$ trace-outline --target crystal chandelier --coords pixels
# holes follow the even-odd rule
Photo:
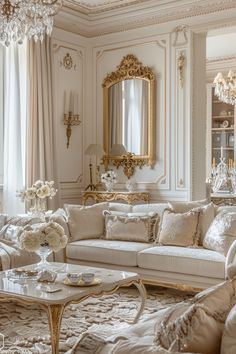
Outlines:
[[[35,41],[43,39],[45,33],[51,34],[53,23],[53,16],[56,15],[59,9],[62,5],[62,0],[0,0],[0,41],[4,42],[6,46],[9,46],[12,41],[17,43],[22,44],[24,38],[26,35],[29,39],[34,38]]]
[[[231,70],[230,70],[225,80],[222,74],[223,73],[218,73],[214,80],[215,88],[215,94],[219,99],[221,101],[232,105],[236,104],[236,78],[235,73]]]

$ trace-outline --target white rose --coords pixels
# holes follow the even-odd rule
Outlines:
[[[44,184],[45,183],[41,180],[38,180],[32,185],[37,189],[41,188]]]
[[[32,187],[31,187],[27,189],[25,193],[25,196],[26,200],[30,200],[35,199],[36,195],[36,189]]]
[[[50,187],[47,185],[43,185],[42,187],[37,190],[37,196],[40,198],[45,198],[50,196]]]

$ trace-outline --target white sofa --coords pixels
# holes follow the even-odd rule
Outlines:
[[[73,263],[77,264],[116,269],[121,269],[125,271],[133,271],[139,273],[145,283],[157,284],[184,289],[188,289],[199,290],[221,282],[226,278],[226,267],[231,263],[236,263],[236,241],[232,244],[226,256],[217,252],[201,247],[195,248],[172,246],[161,246],[154,243],[149,243],[107,240],[102,238],[97,239],[86,239],[69,242],[66,248],[65,256],[68,263]],[[163,210],[170,206],[168,203],[161,203],[137,205],[132,206],[120,203],[108,203],[107,206],[110,210],[124,212],[146,212],[153,211],[161,214]],[[65,229],[67,234],[69,234],[69,229],[66,221],[68,216],[63,214],[62,210],[53,214],[51,219],[60,223]],[[202,204],[201,202],[186,203],[180,209],[185,211]]]

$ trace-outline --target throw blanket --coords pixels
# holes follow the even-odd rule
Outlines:
[[[22,232],[22,226],[11,225],[7,224],[1,229],[0,234],[0,270],[5,270],[15,268],[34,263],[36,263],[39,261],[39,257],[34,253],[27,252],[19,249],[17,242],[18,235]]]
[[[121,330],[118,328],[114,330],[113,334],[106,338],[103,338],[101,334],[88,332],[84,333],[80,338],[72,350],[69,351],[65,354],[126,354],[130,353],[135,354],[182,354],[175,352],[171,353],[167,350],[161,348],[154,344],[155,330],[156,326],[160,326],[163,318],[169,308],[165,308],[151,315],[147,316],[138,323],[137,324],[128,326],[128,328]],[[188,354],[192,353],[184,353]]]

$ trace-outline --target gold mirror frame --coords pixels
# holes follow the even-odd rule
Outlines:
[[[104,148],[105,154],[103,158],[105,169],[107,169],[110,161],[114,166],[118,168],[122,166],[124,170],[124,174],[129,178],[135,173],[135,167],[142,168],[145,164],[153,168],[156,162],[155,151],[156,122],[155,117],[155,101],[156,79],[155,75],[150,67],[146,66],[139,62],[136,56],[130,54],[123,57],[121,62],[116,71],[107,74],[102,84],[103,90],[103,101],[104,121],[104,125],[103,129],[104,133]],[[148,155],[135,155],[128,151],[126,155],[118,156],[113,156],[109,155],[109,88],[118,82],[131,79],[145,79],[148,83]]]

